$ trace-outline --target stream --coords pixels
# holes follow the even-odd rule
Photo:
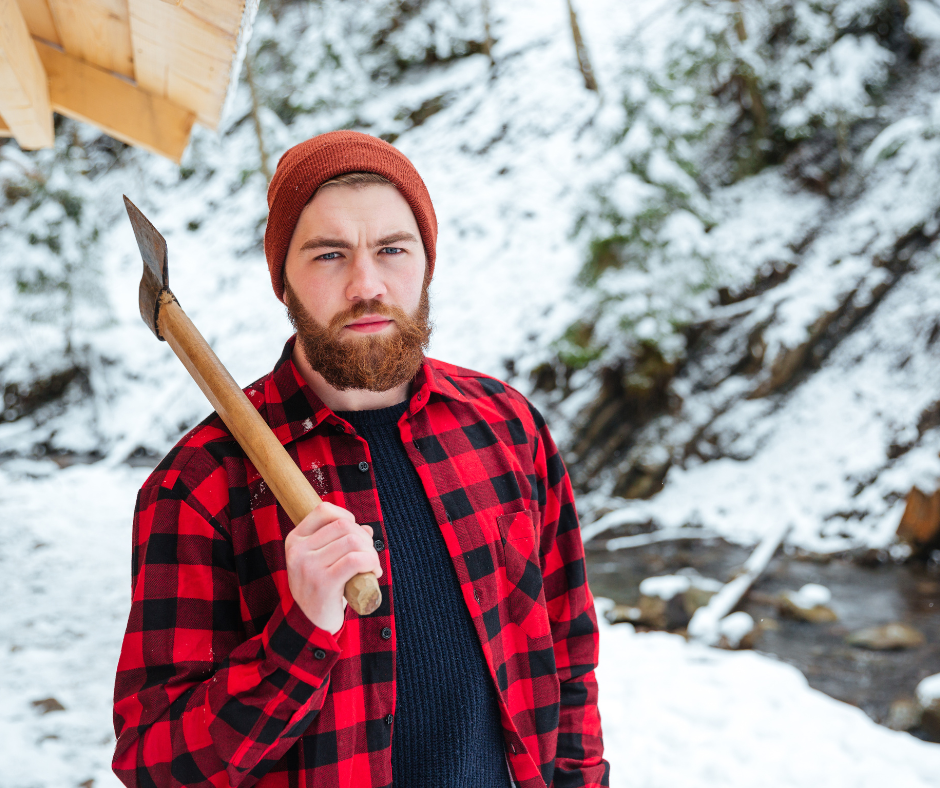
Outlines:
[[[832,557],[801,555],[789,550],[780,550],[737,609],[748,612],[762,627],[754,650],[799,668],[812,687],[836,699],[857,706],[880,724],[892,724],[892,704],[913,700],[915,688],[923,678],[940,672],[940,565],[915,561],[896,563],[871,554]],[[752,550],[719,539],[679,540],[614,551],[606,550],[607,535],[586,545],[588,576],[593,595],[608,597],[621,604],[635,605],[639,598],[639,583],[647,577],[671,574],[689,566],[703,576],[727,582],[746,560]],[[773,600],[784,590],[796,591],[809,582],[825,586],[833,593],[829,606],[839,618],[831,623],[810,623],[782,616]],[[845,636],[861,628],[901,621],[919,630],[926,638],[920,647],[890,651],[876,651],[850,646],[845,641]],[[927,741],[940,741],[938,734],[918,726],[908,729],[911,734]]]

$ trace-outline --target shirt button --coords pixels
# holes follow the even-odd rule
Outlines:
[[[390,639],[392,636],[392,630],[388,627],[384,627],[381,631],[381,637],[386,640]]]
[[[385,722],[387,725],[391,725],[393,720],[393,716],[392,714],[388,714],[385,718]]]
[[[318,648],[313,651],[313,655],[315,659],[320,660],[324,659],[326,656],[326,652],[322,649]]]
[[[377,539],[373,541],[376,551],[381,552],[385,547],[384,543],[381,539]]]
[[[341,423],[338,423],[334,425],[335,430],[340,433],[345,433],[346,429],[345,425]]]
[[[359,463],[358,467],[361,472],[367,472],[369,469],[369,465],[367,462],[363,461]]]
[[[479,594],[477,590],[475,588],[473,592],[473,597],[475,601],[479,602],[480,600]]]

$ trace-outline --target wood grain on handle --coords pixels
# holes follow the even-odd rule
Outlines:
[[[321,499],[258,412],[170,293],[165,292],[160,296],[159,321],[160,334],[165,338],[257,469],[295,525],[320,504]],[[378,607],[381,601],[381,593],[375,576],[372,572],[355,575],[346,585],[344,590],[347,601],[359,615],[368,615]]]

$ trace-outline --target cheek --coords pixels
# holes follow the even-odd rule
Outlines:
[[[425,267],[423,260],[420,266],[410,270],[402,275],[396,282],[396,289],[399,296],[399,303],[410,312],[415,310],[418,306],[423,288]]]

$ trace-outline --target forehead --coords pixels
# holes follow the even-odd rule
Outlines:
[[[364,186],[332,185],[317,192],[304,208],[298,221],[297,230],[305,233],[329,230],[334,232],[371,230],[380,233],[388,231],[408,231],[419,237],[417,222],[409,205],[397,188],[388,184],[369,184]]]

